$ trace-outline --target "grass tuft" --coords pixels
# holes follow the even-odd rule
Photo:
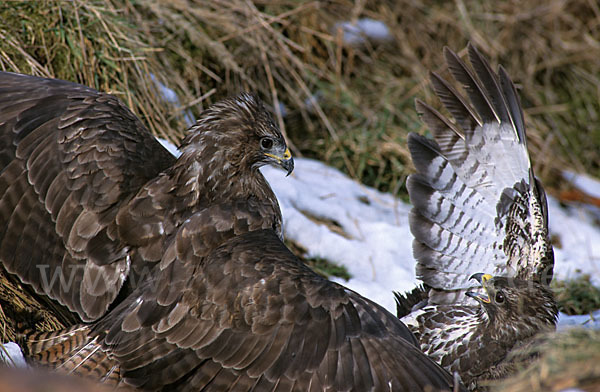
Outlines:
[[[345,266],[336,264],[325,259],[321,258],[308,258],[306,262],[312,269],[320,275],[326,278],[336,277],[341,278],[347,281],[351,279],[351,276]]]
[[[344,265],[340,265],[320,257],[311,257],[307,256],[307,251],[305,248],[289,239],[285,239],[284,241],[287,247],[303,262],[313,269],[318,274],[325,278],[338,277],[348,281],[352,277]]]
[[[580,390],[592,392],[600,391],[600,342],[600,331],[596,330],[575,328],[567,331],[546,336],[532,349],[539,355],[539,359],[527,366],[523,366],[513,377],[496,383],[491,390],[499,392],[503,391],[518,392],[548,392],[572,390]],[[530,357],[525,353],[525,361],[529,363]]]
[[[589,275],[582,275],[581,278],[563,281],[553,280],[552,285],[559,308],[559,310],[569,315],[578,315],[589,314],[596,310],[600,309],[600,289],[592,284],[591,279]]]

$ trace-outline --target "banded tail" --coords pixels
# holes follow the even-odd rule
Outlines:
[[[67,329],[51,332],[37,332],[25,335],[24,347],[28,361],[36,365],[46,367],[65,374],[72,374],[97,380],[106,385],[117,387],[121,384],[120,368],[117,362],[102,348],[100,335],[92,333],[90,325],[76,325]]]

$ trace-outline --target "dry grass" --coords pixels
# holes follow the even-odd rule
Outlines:
[[[594,0],[504,1],[456,0],[452,2],[376,1],[298,2],[294,0],[230,1],[189,0],[159,1],[99,0],[66,2],[5,2],[0,5],[0,68],[72,80],[115,93],[136,111],[156,134],[177,142],[187,127],[182,108],[189,108],[197,115],[206,104],[244,89],[257,91],[272,105],[278,121],[290,138],[296,154],[317,157],[382,190],[399,191],[409,170],[405,139],[408,131],[424,131],[413,108],[414,97],[434,100],[426,83],[428,69],[441,70],[443,45],[460,51],[470,39],[496,64],[503,63],[520,87],[529,125],[530,148],[537,171],[547,183],[557,187],[556,170],[567,167],[600,175],[600,8]],[[359,47],[345,46],[335,23],[365,17],[382,20],[389,28],[394,40],[384,43],[367,42]],[[177,92],[182,107],[163,102],[150,75]]]
[[[47,332],[56,330],[74,324],[78,319],[65,308],[50,301],[44,301],[43,297],[31,295],[33,290],[21,284],[16,282],[14,278],[11,279],[3,270],[0,270],[0,342],[15,342],[19,340],[19,334],[24,332],[31,331]]]
[[[600,392],[600,331],[581,329],[574,329],[551,335],[540,345],[534,348],[540,354],[540,358],[511,378],[504,381],[491,390],[499,392],[507,391],[514,392],[540,392],[561,391],[570,388],[579,388],[584,391],[591,392]]]

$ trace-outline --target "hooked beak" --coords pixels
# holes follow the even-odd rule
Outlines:
[[[471,276],[470,279],[473,279],[480,283],[486,292],[486,294],[470,291],[469,291],[464,294],[479,301],[488,304],[490,303],[490,299],[487,293],[487,289],[485,283],[486,282],[493,278],[491,274],[476,273]]]
[[[286,176],[290,175],[294,168],[294,162],[289,148],[286,148],[284,152],[281,156],[275,154],[267,153],[263,153],[267,156],[275,160],[277,164],[283,168],[287,172]]]

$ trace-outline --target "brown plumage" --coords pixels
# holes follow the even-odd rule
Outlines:
[[[202,221],[193,217],[179,233],[167,251],[165,261],[175,266],[173,272],[190,267],[184,273],[175,275],[177,288],[172,301],[163,301],[160,287],[142,286],[104,318],[93,325],[76,327],[62,334],[39,335],[29,342],[29,349],[37,360],[58,368],[93,376],[108,382],[121,380],[142,390],[213,391],[399,391],[452,390],[453,378],[418,350],[413,336],[399,320],[376,304],[345,288],[320,277],[294,256],[271,229],[254,231],[231,238],[207,256],[196,253],[194,245],[201,235]]]
[[[433,134],[433,140],[414,134],[409,135],[408,143],[417,173],[409,177],[407,186],[413,207],[410,217],[410,227],[415,238],[413,249],[417,264],[417,274],[425,286],[407,295],[397,294],[398,314],[418,337],[422,350],[450,371],[457,371],[469,388],[477,388],[487,379],[503,377],[512,370],[512,364],[506,360],[508,351],[525,343],[537,333],[555,329],[557,306],[548,285],[552,277],[554,261],[552,246],[549,239],[546,197],[541,184],[535,179],[527,150],[524,120],[516,90],[502,66],[496,74],[475,47],[469,45],[468,52],[472,67],[468,67],[456,54],[446,48],[444,52],[450,73],[464,88],[469,99],[462,96],[451,84],[435,73],[431,75],[434,90],[446,108],[456,118],[453,122],[427,104],[417,100],[417,109]],[[479,281],[479,288],[475,290],[472,278]]]
[[[423,351],[450,372],[458,372],[466,386],[474,390],[484,390],[487,381],[503,378],[514,373],[517,369],[510,352],[530,345],[537,334],[553,331],[556,324],[558,309],[551,290],[547,285],[538,282],[522,280],[517,278],[493,277],[480,274],[475,274],[484,289],[484,294],[472,290],[466,294],[478,300],[478,305],[464,304],[431,304],[415,310],[401,318],[416,336]]]
[[[182,143],[182,156],[175,161],[116,98],[73,83],[5,73],[0,74],[0,152],[4,169],[0,175],[0,214],[5,223],[0,234],[0,256],[6,269],[40,293],[61,302],[87,322],[55,333],[33,333],[25,344],[31,361],[64,371],[87,376],[111,385],[128,386],[145,390],[300,390],[401,390],[450,389],[454,384],[451,376],[419,351],[413,336],[402,323],[379,306],[353,292],[317,276],[290,253],[281,241],[281,216],[276,198],[258,168],[271,162],[291,171],[294,165],[282,136],[257,98],[247,94],[215,104],[205,111]],[[47,280],[69,270],[66,282]]]
[[[247,94],[215,104],[205,111],[183,142],[181,157],[177,160],[160,145],[133,114],[114,97],[77,84],[10,73],[0,73],[0,203],[0,257],[6,270],[32,286],[37,292],[51,297],[78,314],[86,322],[103,316],[126,282],[125,291],[131,291],[162,257],[168,240],[185,220],[197,211],[235,203],[253,203],[264,224],[281,232],[281,217],[276,198],[257,167],[267,163],[276,163],[291,171],[293,163],[281,134],[257,98]],[[236,226],[237,216],[225,211],[207,216],[211,233],[204,237],[208,247],[218,245],[219,235],[232,229],[243,232],[246,228]]]

